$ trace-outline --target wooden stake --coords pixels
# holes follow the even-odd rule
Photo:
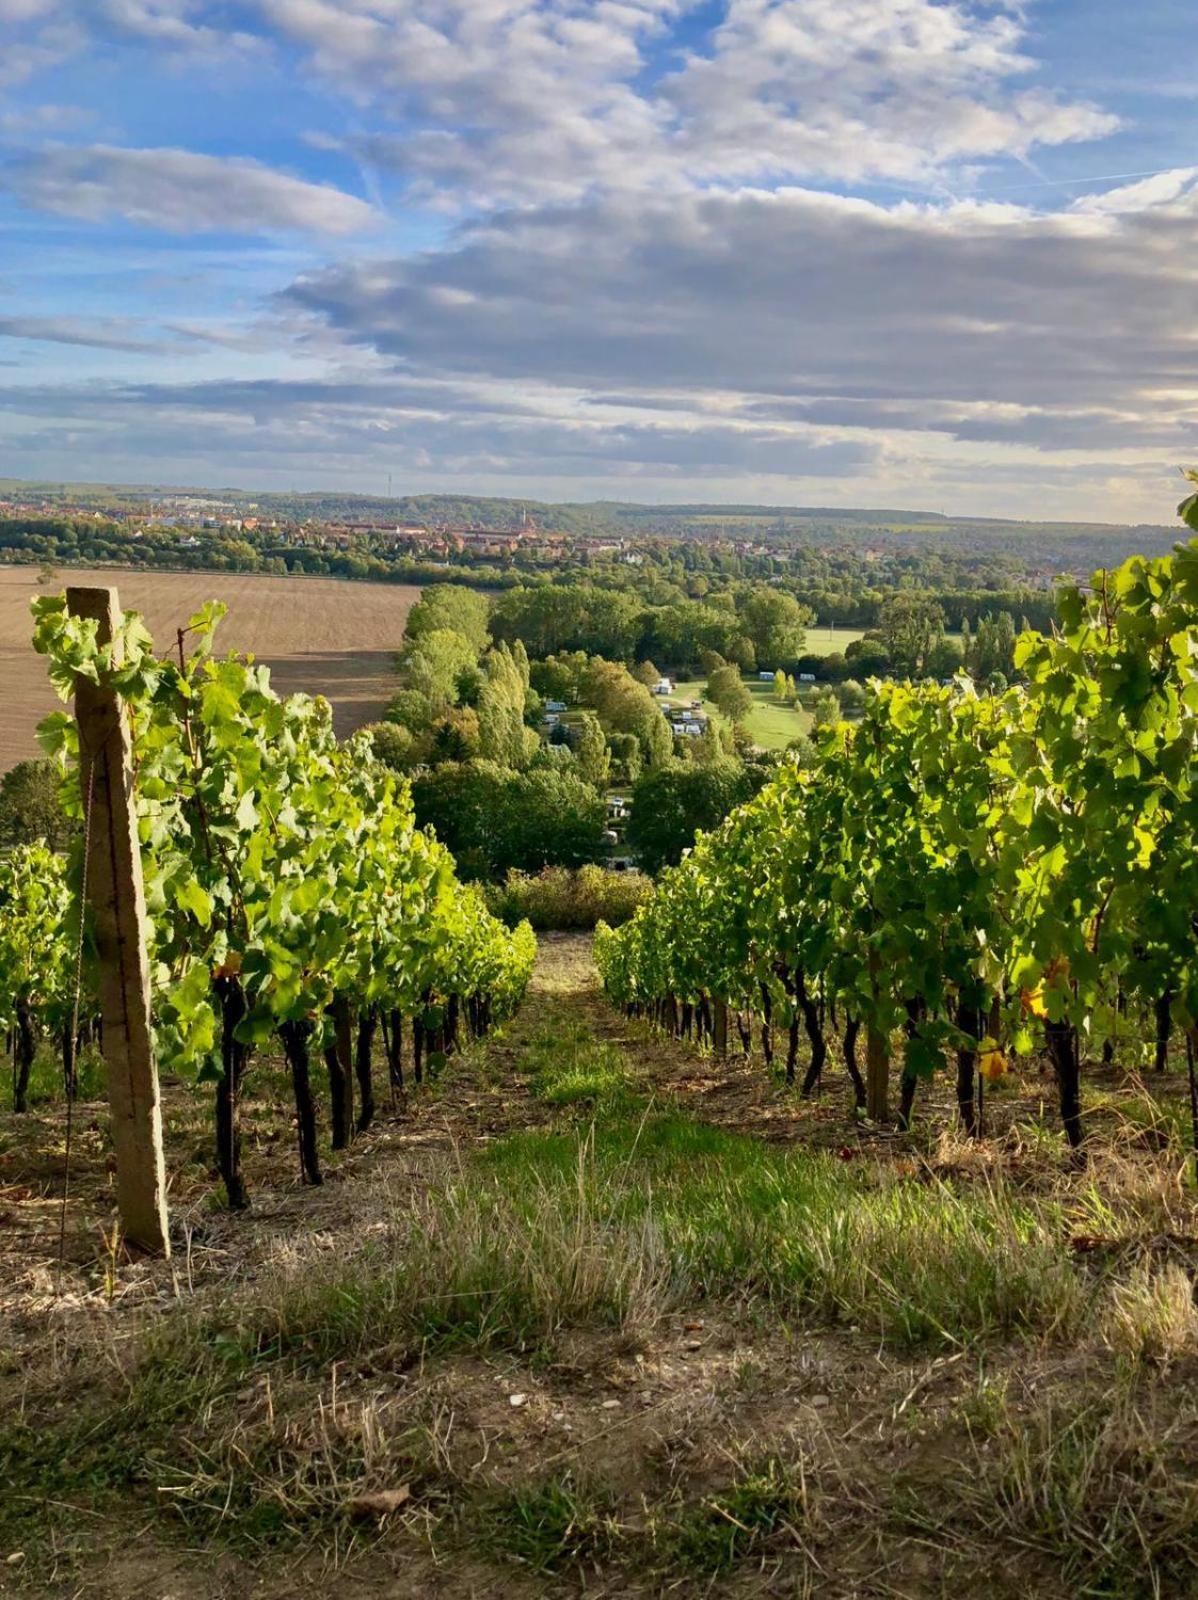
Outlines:
[[[866,1061],[866,1114],[872,1121],[885,1122],[889,1117],[888,1091],[889,1087],[889,1038],[871,1022],[867,1028]],[[876,1002],[879,992],[880,961],[876,951],[870,949],[869,969],[872,990]]]
[[[128,1243],[156,1254],[170,1255],[158,1076],[153,1054],[146,912],[134,796],[131,736],[124,707],[113,689],[77,676],[74,692],[83,794],[92,798],[87,890],[99,963],[99,997],[116,1169],[117,1202],[123,1236]],[[72,615],[97,620],[99,643],[111,643],[120,613],[117,590],[107,588],[67,588],[67,609]]]
[[[726,1001],[718,999],[713,1002],[713,1054],[720,1059],[726,1058],[728,1050],[728,1006]]]
[[[866,1112],[871,1121],[886,1122],[889,1116],[888,1092],[889,1086],[889,1043],[886,1034],[871,1024],[867,1029]]]

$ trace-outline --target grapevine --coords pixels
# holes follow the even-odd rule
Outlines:
[[[858,1107],[863,1099],[855,1058],[857,1030],[864,1027],[884,1070],[897,1038],[901,1060],[900,1126],[909,1120],[917,1087],[955,1054],[961,1122],[976,1132],[975,1083],[1003,1076],[1012,1059],[1045,1047],[1057,1073],[1064,1129],[1072,1146],[1082,1140],[1079,1065],[1085,1041],[1109,1046],[1128,1004],[1154,1016],[1166,1035],[1171,1016],[1193,1034],[1198,1010],[1198,786],[1198,545],[1197,540],[1158,560],[1136,559],[1059,590],[1059,626],[1049,635],[1025,631],[1015,655],[1023,680],[1002,694],[979,693],[964,677],[949,685],[873,683],[860,721],[826,730],[812,770],[786,765],[758,796],[695,845],[624,928],[597,932],[596,956],[607,992],[616,1002],[674,1028],[689,1009],[725,1002],[760,1019],[767,1062],[778,1022],[788,1028],[787,1077],[793,1077],[800,1021],[812,1047],[804,1089],[813,1092],[826,1060],[825,1019],[839,1016]]]
[[[335,1144],[347,1142],[352,1091],[343,1039],[357,1019],[358,1129],[368,1127],[374,1108],[370,1047],[380,1015],[432,1031],[438,1056],[456,1045],[456,1029],[445,1026],[463,1008],[479,1033],[517,1006],[531,971],[536,943],[526,925],[510,934],[455,877],[452,859],[434,837],[417,829],[406,784],[373,760],[366,737],[337,741],[326,700],[299,695],[281,700],[270,686],[268,669],[247,658],[215,655],[214,638],[224,607],[208,605],[180,632],[175,656],[159,658],[139,618],[125,614],[116,648],[96,644],[95,624],[69,615],[61,597],[35,601],[35,647],[49,658],[52,681],[65,699],[79,673],[112,681],[126,704],[133,735],[139,832],[149,920],[156,1046],[163,1065],[214,1083],[218,1162],[231,1206],[247,1201],[240,1163],[239,1106],[241,1084],[255,1052],[277,1035],[291,1069],[302,1173],[307,1182],[321,1182],[310,1076],[310,1051],[328,1045]],[[62,765],[64,803],[78,812],[78,738],[73,720],[59,713],[42,724],[41,741]]]

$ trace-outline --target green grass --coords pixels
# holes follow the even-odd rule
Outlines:
[[[1079,1386],[1075,1377],[1072,1385],[1039,1394],[1019,1406],[1004,1388],[986,1397],[979,1422],[970,1421],[974,1447],[956,1472],[942,1475],[931,1494],[922,1478],[899,1474],[892,1516],[897,1531],[916,1529],[922,1537],[996,1549],[1013,1544],[1050,1560],[1060,1576],[1056,1593],[1133,1600],[1198,1594],[1198,1490],[1191,1472],[1198,1414],[1192,1390],[1164,1384],[1155,1390],[1113,1381],[1098,1394]]]
[[[58,1049],[45,1042],[39,1047],[31,1065],[28,1088],[28,1101],[30,1106],[48,1105],[66,1100],[62,1058]],[[103,1059],[95,1048],[86,1048],[80,1053],[76,1066],[79,1099],[86,1102],[103,1097],[105,1080]]]
[[[388,1573],[432,1550],[454,1590],[510,1584],[494,1563],[522,1568],[529,1591],[656,1594],[819,1593],[832,1581],[866,1587],[883,1540],[896,1593],[932,1593],[908,1562],[938,1551],[965,1594],[1006,1564],[1028,1592],[1127,1597],[1198,1594],[1198,1398],[1193,1377],[1198,1325],[1174,1164],[1124,1159],[1158,1131],[1136,1094],[1112,1095],[1103,1120],[1120,1123],[1118,1149],[1059,1182],[1059,1152],[1020,1133],[1018,1164],[944,1179],[907,1146],[836,1153],[749,1137],[691,1116],[655,1080],[655,1049],[635,1025],[597,1025],[591,975],[573,946],[563,946],[509,1031],[447,1069],[442,1085],[447,1123],[456,1086],[475,1112],[479,1080],[514,1113],[485,1144],[471,1115],[464,1146],[415,1151],[416,1171],[379,1160],[345,1196],[351,1215],[330,1250],[300,1239],[248,1273],[173,1303],[115,1306],[30,1356],[23,1339],[0,1353],[7,1406],[0,1418],[0,1551],[25,1554],[15,1581],[39,1595],[94,1560],[103,1536],[169,1552],[204,1549],[231,1566],[244,1554],[270,1582],[308,1550],[342,1581],[343,1564],[383,1539]],[[358,1497],[408,1485],[411,1505],[379,1524],[351,1510]],[[263,1061],[254,1092],[286,1101],[281,1066]],[[1101,1238],[1102,1251],[1071,1251],[1076,1236]]]
[[[473,1538],[489,1551],[508,1556],[540,1573],[554,1573],[611,1560],[628,1540],[618,1518],[618,1498],[605,1486],[576,1481],[569,1473],[543,1482],[521,1485],[484,1503],[473,1529]]]
[[[995,1335],[1068,1332],[1084,1313],[1086,1287],[1061,1249],[1062,1219],[1048,1203],[1034,1208],[997,1189],[957,1189],[898,1176],[887,1168],[807,1151],[784,1151],[666,1111],[599,1124],[585,1135],[560,1132],[519,1134],[496,1145],[482,1158],[513,1202],[515,1227],[527,1227],[548,1210],[611,1241],[615,1260],[636,1256],[637,1238],[653,1241],[659,1302],[704,1293],[729,1301],[766,1301],[785,1314],[821,1322],[848,1322],[898,1346],[960,1347]]]
[[[552,1107],[576,1106],[592,1111],[601,1108],[607,1112],[634,1099],[633,1085],[622,1052],[595,1039],[584,1023],[559,1023],[543,1026],[525,1044],[523,1068],[530,1074],[533,1093]]]
[[[764,1543],[806,1521],[808,1512],[806,1485],[801,1471],[793,1464],[774,1456],[739,1472],[730,1485],[667,1519],[657,1532],[657,1542],[670,1570],[681,1568],[713,1578],[727,1573],[748,1559],[758,1557]]]
[[[474,1539],[488,1550],[513,1559],[541,1574],[600,1569],[603,1564],[616,1563],[625,1571],[656,1572],[675,1584],[681,1575],[711,1580],[727,1575],[744,1562],[760,1559],[766,1544],[807,1521],[807,1488],[800,1468],[774,1456],[746,1467],[737,1467],[728,1485],[692,1502],[674,1492],[644,1506],[635,1522],[622,1517],[620,1496],[607,1484],[582,1480],[569,1474],[518,1486],[484,1504],[474,1528]]]
[[[848,646],[864,637],[864,630],[844,627],[827,627],[819,626],[807,628],[803,653],[809,655],[827,656],[837,653],[844,653]]]
[[[788,707],[776,701],[772,684],[746,677],[745,685],[753,696],[754,704],[747,716],[745,726],[754,743],[765,749],[783,749],[796,738],[810,731],[811,717],[799,707]],[[704,695],[706,679],[677,681],[671,700],[687,707],[692,699],[701,699],[704,712],[719,718],[721,714]]]
[[[804,654],[826,656],[838,653],[844,653],[849,645],[863,638],[865,630],[842,627],[817,627],[807,628],[804,649]],[[948,632],[945,637],[959,644],[961,635],[957,632]]]

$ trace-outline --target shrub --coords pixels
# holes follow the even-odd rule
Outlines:
[[[534,876],[511,870],[503,884],[487,888],[488,907],[511,927],[527,918],[535,929],[592,929],[600,919],[613,926],[627,921],[651,889],[650,881],[640,872],[616,872],[593,864],[574,870],[549,866]]]

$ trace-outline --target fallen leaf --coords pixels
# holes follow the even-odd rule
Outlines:
[[[397,1511],[411,1499],[410,1486],[405,1484],[390,1490],[385,1490],[356,1497],[346,1503],[346,1511],[351,1519],[358,1520],[384,1517]]]

